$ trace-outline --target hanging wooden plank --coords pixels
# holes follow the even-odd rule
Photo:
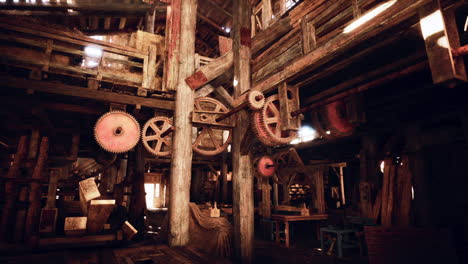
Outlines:
[[[180,14],[179,18],[174,17],[173,19],[180,19],[180,37],[179,42],[180,62],[176,65],[179,67],[178,74],[177,90],[175,100],[176,105],[174,116],[174,125],[176,129],[173,136],[173,145],[178,147],[172,149],[172,157],[170,183],[169,238],[169,245],[174,246],[181,246],[186,245],[189,241],[190,236],[189,231],[189,218],[190,184],[193,152],[192,147],[192,129],[191,116],[194,106],[194,93],[190,86],[185,83],[186,78],[194,73],[195,67],[194,59],[195,53],[195,40],[197,5],[197,0],[183,0],[180,6],[172,8],[174,9],[179,8],[178,14]],[[172,1],[173,4],[178,1]]]
[[[436,84],[451,82],[457,80],[467,81],[467,77],[464,62],[462,57],[454,57],[452,50],[456,50],[460,45],[459,35],[456,26],[455,16],[452,12],[444,16],[444,12],[440,4],[440,0],[431,0],[428,4],[419,9],[421,31],[425,42],[426,50],[432,75],[433,81]]]

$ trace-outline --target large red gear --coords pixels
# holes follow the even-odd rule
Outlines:
[[[128,151],[134,147],[138,142],[140,138],[140,125],[136,119],[128,113],[120,111],[111,111],[101,116],[96,123],[94,129],[94,135],[97,142],[104,150],[115,153],[123,153]]]
[[[276,145],[287,144],[291,142],[296,136],[298,132],[289,130],[285,131],[282,130],[282,124],[280,114],[279,99],[279,95],[272,95],[266,99],[265,104],[260,113],[261,113],[260,120],[256,119],[256,121],[260,121],[260,124],[256,124],[263,132],[259,134],[263,138],[266,134],[266,142],[270,142]]]
[[[214,126],[204,125],[197,128],[197,134],[195,139],[192,145],[195,152],[199,154],[208,156],[215,155],[221,153],[226,150],[231,141],[232,137],[232,129],[221,128]],[[229,111],[222,103],[212,98],[208,97],[200,97],[195,99],[194,109],[201,111],[208,111],[212,113],[218,113],[221,115]],[[225,132],[228,133],[225,139]]]

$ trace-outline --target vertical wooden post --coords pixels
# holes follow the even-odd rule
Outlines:
[[[272,18],[273,11],[272,10],[272,5],[271,1],[273,0],[262,0],[262,24],[263,28],[262,29],[264,30],[268,28],[271,20]]]
[[[130,222],[134,225],[136,229],[140,230],[144,230],[144,212],[146,205],[144,185],[145,162],[144,161],[144,149],[141,142],[135,147],[135,155],[134,172],[131,179],[132,185],[132,190],[131,203],[129,212],[129,216]]]
[[[156,8],[152,7],[151,9],[146,12],[145,19],[145,30],[146,32],[154,34],[155,18],[155,14]]]
[[[278,184],[275,182],[273,182],[273,204],[275,207],[279,205],[278,188]]]
[[[27,153],[27,142],[28,136],[21,136],[18,144],[17,151],[11,164],[8,172],[6,177],[5,190],[4,194],[5,196],[5,202],[3,207],[2,214],[0,229],[0,241],[5,241],[9,239],[11,225],[15,222],[13,220],[15,213],[14,209],[18,194],[18,187],[15,181],[14,181],[19,171],[20,164],[24,158]]]
[[[175,90],[176,88],[179,66],[178,68],[179,48],[180,31],[181,15],[181,0],[172,0],[169,6],[167,6],[166,23],[165,43],[166,51],[166,58],[164,67],[163,86],[163,90]]]
[[[32,181],[30,185],[29,200],[29,206],[27,214],[26,224],[25,231],[25,241],[28,241],[30,244],[35,245],[37,241],[38,237],[40,214],[41,204],[41,184],[42,172],[48,157],[49,141],[48,137],[42,137],[39,149],[39,156],[32,175]]]
[[[228,172],[228,166],[226,156],[224,153],[223,156],[221,167],[221,173],[223,186],[222,184],[222,201],[223,205],[228,203],[228,180],[227,176]]]
[[[179,70],[175,102],[174,125],[176,128],[173,137],[173,145],[170,184],[169,234],[168,242],[170,246],[183,246],[189,242],[189,216],[190,187],[192,156],[192,130],[191,115],[194,105],[194,91],[186,84],[185,79],[194,73],[195,67],[194,61],[195,49],[195,39],[197,4],[197,0],[182,0],[179,8],[179,12],[176,12],[177,7],[173,6],[173,12],[179,13],[180,17],[173,16],[172,19],[176,20],[180,19],[180,34],[178,64]],[[172,1],[173,4],[178,1]]]
[[[237,125],[233,131],[232,153],[233,171],[233,204],[234,226],[234,241],[235,255],[243,263],[252,263],[254,224],[253,178],[252,167],[251,155],[242,155],[241,150],[242,141],[244,134],[248,131],[249,121],[248,114],[244,111],[237,113]],[[251,87],[251,69],[250,65],[251,55],[251,27],[250,20],[251,12],[250,1],[246,0],[233,0],[233,41],[234,63],[234,79],[238,82],[234,89],[234,97],[238,98],[243,92],[248,91]]]

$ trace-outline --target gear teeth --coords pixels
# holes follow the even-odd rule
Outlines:
[[[104,150],[115,154],[124,153],[130,150],[136,146],[140,139],[140,133],[137,133],[138,137],[135,141],[135,143],[129,147],[124,151],[116,151],[112,149],[110,149],[104,146],[99,140],[96,135],[97,125],[108,116],[110,115],[117,114],[115,113],[123,114],[135,123],[137,127],[138,131],[140,131],[140,125],[136,118],[134,117],[130,114],[126,112],[118,110],[114,110],[106,113],[101,116],[96,122],[93,129],[94,133],[94,137],[99,146]]]
[[[254,111],[261,110],[265,103],[265,98],[262,92],[254,90],[253,90],[248,94],[247,99],[247,101],[250,109]],[[257,96],[261,96],[261,99],[259,100],[256,99]]]
[[[270,140],[277,143],[277,144],[274,145],[278,145],[289,144],[296,136],[297,132],[293,131],[289,131],[289,136],[285,137],[279,136],[279,137],[275,135],[275,133],[268,128],[265,122],[266,116],[266,112],[269,104],[273,104],[273,102],[278,101],[279,101],[279,96],[276,94],[267,98],[263,107],[261,111],[261,122],[267,135]],[[276,118],[280,119],[280,118],[279,114]],[[277,129],[281,129],[279,126]],[[279,113],[279,109],[278,108],[278,113]]]
[[[254,133],[261,143],[268,146],[273,146],[277,145],[272,140],[267,134],[262,126],[263,122],[262,118],[261,117],[261,113],[258,111],[254,111],[251,116],[251,124],[253,127],[253,131]]]

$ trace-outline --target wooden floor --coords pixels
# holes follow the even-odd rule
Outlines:
[[[155,244],[154,240],[118,246],[108,246],[79,248],[63,250],[53,250],[37,252],[10,253],[11,255],[0,249],[0,264],[50,263],[55,264],[168,264],[191,263],[195,264],[202,263],[227,264],[237,263],[229,259],[215,259],[209,256],[202,255],[186,247],[180,247],[170,248],[164,244]],[[347,263],[365,264],[367,260],[353,258],[339,259],[333,256],[329,256],[317,250],[320,242],[310,239],[305,240],[297,236],[289,249],[278,245],[275,242],[257,238],[255,242],[254,260],[253,263],[284,264],[290,263],[315,264],[324,264]]]

